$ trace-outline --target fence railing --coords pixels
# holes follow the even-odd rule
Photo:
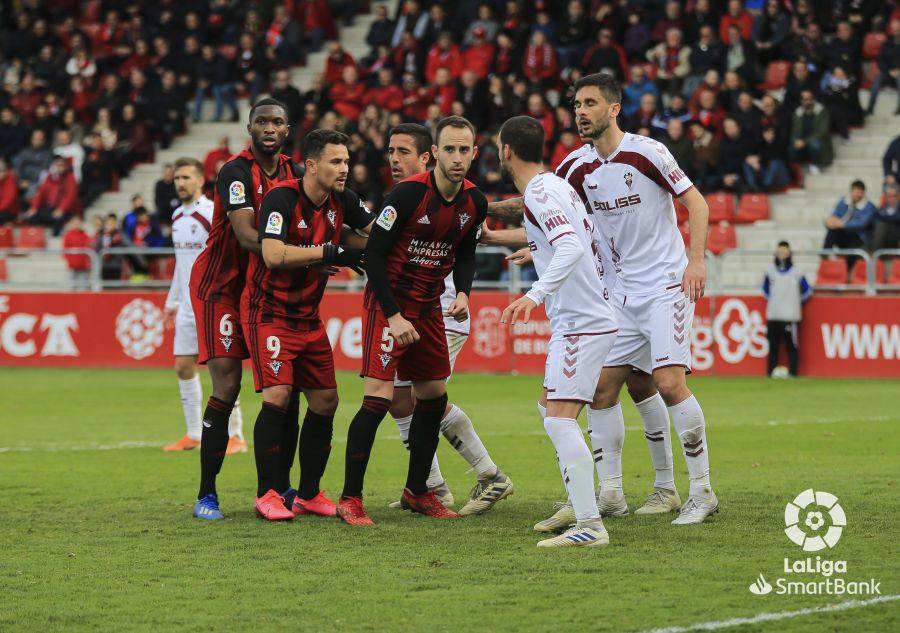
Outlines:
[[[173,248],[116,247],[97,251],[79,248],[59,249],[0,249],[0,260],[5,260],[9,279],[0,281],[0,289],[32,290],[111,289],[167,289],[172,281],[165,278],[103,279],[103,265],[111,258],[120,258],[134,269],[153,269],[155,260],[174,256]],[[845,283],[815,284],[816,290],[862,292],[870,296],[882,292],[900,292],[900,283],[886,283],[883,276],[889,259],[894,266],[900,266],[900,249],[884,249],[871,253],[858,249],[836,249],[832,250],[798,250],[793,252],[794,261],[813,283],[820,259],[835,256],[864,261],[866,268],[865,281],[853,284],[851,277]],[[732,249],[715,256],[707,251],[707,295],[760,293],[764,271],[774,255],[770,250]],[[517,294],[528,289],[532,282],[523,278],[522,267],[510,263],[498,279],[475,279],[474,289],[506,291]],[[35,256],[52,256],[55,266],[50,277],[35,275],[31,277],[8,273],[16,261]],[[74,289],[62,262],[65,255],[85,255],[90,263],[86,284]],[[366,282],[364,276],[350,279],[333,279],[328,283],[332,289],[361,290]],[[504,257],[513,253],[509,249],[498,247],[478,247],[478,257]],[[900,274],[895,270],[890,277],[900,280]]]

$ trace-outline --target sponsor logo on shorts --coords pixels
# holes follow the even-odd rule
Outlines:
[[[230,184],[229,191],[229,200],[230,204],[241,204],[246,202],[246,196],[244,184],[240,181],[234,181]]]
[[[282,361],[273,360],[268,363],[268,365],[277,377],[282,366]]]

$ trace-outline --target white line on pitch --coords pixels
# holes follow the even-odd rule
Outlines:
[[[691,624],[693,625],[659,628],[645,631],[642,633],[687,633],[691,631],[707,631],[724,629],[736,626],[789,619],[814,614],[840,611],[894,601],[900,599],[900,595],[886,595],[866,600],[851,600],[839,603],[790,611],[767,613],[762,613],[752,617],[734,618],[726,620]]]

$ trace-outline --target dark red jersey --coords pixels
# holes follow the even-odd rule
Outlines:
[[[256,212],[259,208],[265,195],[274,184],[299,174],[299,169],[287,155],[280,155],[277,170],[269,177],[255,160],[250,150],[246,149],[224,164],[217,177],[214,194],[214,210],[212,224],[206,246],[193,265],[190,283],[191,293],[200,300],[226,303],[237,306],[240,299],[246,272],[249,253],[241,247],[228,219],[229,212],[250,207]]]
[[[293,179],[278,184],[267,194],[257,215],[258,239],[275,239],[294,246],[311,247],[340,243],[343,224],[358,229],[366,228],[374,218],[355,193],[347,188],[342,193],[332,193],[317,207],[303,191],[302,179]],[[328,275],[309,268],[268,269],[260,255],[251,252],[245,286],[241,299],[241,319],[248,324],[279,323],[298,329],[316,329],[319,325],[319,307],[328,279]]]
[[[444,280],[452,270],[458,291],[469,293],[474,275],[474,256],[478,230],[487,213],[487,199],[474,184],[465,180],[454,200],[444,200],[436,187],[432,171],[402,180],[388,195],[370,236],[366,251],[366,267],[369,280],[365,294],[365,305],[368,309],[379,305],[387,317],[399,311],[409,318],[425,316],[440,311],[440,296],[445,289]]]

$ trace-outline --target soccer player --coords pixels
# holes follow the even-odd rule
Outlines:
[[[350,525],[372,525],[362,503],[364,476],[378,426],[391,404],[394,377],[412,381],[415,404],[409,430],[409,471],[401,499],[404,508],[436,518],[454,518],[459,515],[445,507],[426,483],[439,438],[441,421],[447,410],[446,380],[452,372],[440,301],[445,279],[452,269],[457,295],[444,314],[459,321],[468,318],[468,298],[475,272],[475,251],[478,228],[486,217],[487,199],[465,176],[476,153],[474,126],[462,117],[446,117],[437,124],[432,152],[437,162],[434,169],[399,182],[386,199],[370,235],[366,250],[367,283],[366,287],[362,374],[365,378],[363,403],[349,427],[343,492],[337,508],[338,517]]]
[[[172,214],[172,239],[175,250],[176,266],[165,304],[165,316],[168,326],[175,326],[174,354],[182,405],[187,429],[186,435],[176,442],[164,447],[164,451],[180,451],[193,449],[200,445],[202,389],[197,369],[198,344],[196,327],[188,287],[192,266],[206,243],[213,215],[213,203],[201,193],[204,182],[202,164],[194,158],[180,158],[175,162],[174,181],[177,195],[182,203]],[[229,419],[229,438],[226,453],[247,452],[247,447],[242,432],[242,417],[239,402],[236,400]]]
[[[539,406],[546,430],[555,448],[563,480],[575,511],[576,524],[561,535],[540,541],[538,547],[579,547],[602,546],[609,543],[594,493],[594,461],[577,421],[582,408],[592,400],[604,362],[616,338],[616,320],[602,288],[599,258],[595,255],[594,228],[577,193],[563,179],[543,170],[544,131],[539,122],[527,116],[517,116],[506,121],[500,131],[500,168],[524,196],[525,233],[539,279],[526,294],[509,305],[501,315],[501,322],[513,324],[521,317],[527,322],[533,309],[544,302],[552,333],[548,350],[543,390]]]
[[[191,299],[198,330],[199,363],[208,365],[213,391],[204,412],[201,446],[201,481],[193,516],[209,520],[222,519],[215,483],[223,462],[228,442],[228,419],[240,392],[242,359],[249,357],[240,320],[239,309],[249,252],[258,252],[260,248],[254,223],[254,213],[273,184],[297,175],[298,168],[280,151],[290,130],[286,107],[275,99],[264,98],[251,107],[247,129],[250,136],[250,146],[225,163],[218,174],[214,191],[214,214],[207,245],[195,262],[191,275]]]
[[[259,516],[273,521],[290,519],[299,514],[335,516],[335,505],[319,487],[330,454],[334,415],[338,402],[332,349],[318,313],[329,275],[321,266],[345,266],[359,270],[364,250],[340,246],[345,223],[352,229],[368,231],[374,218],[354,192],[345,188],[349,167],[348,136],[335,131],[316,129],[307,134],[303,143],[306,170],[304,176],[276,185],[265,197],[257,219],[261,254],[251,254],[246,283],[241,300],[241,316],[248,339],[256,390],[264,396],[253,434],[258,480],[256,511]],[[292,423],[287,407],[302,391],[309,407],[299,434],[300,481],[297,492],[290,488],[290,467],[297,435],[285,442],[285,427]],[[278,491],[290,491],[289,500]]]
[[[485,513],[499,501],[513,493],[513,483],[492,460],[467,414],[457,405],[449,404],[439,425],[442,435],[467,462],[476,473],[477,481],[468,501],[459,511],[460,516]],[[405,123],[392,128],[389,134],[388,155],[392,176],[395,182],[426,172],[431,160],[432,140],[430,132],[421,124]],[[408,448],[409,429],[414,407],[411,382],[395,378],[393,397],[389,410],[399,429],[401,439]],[[461,321],[445,315],[444,325],[449,353],[451,370],[468,337],[470,330],[470,318]],[[427,483],[444,506],[453,506],[453,496],[445,482],[436,455],[433,459]],[[451,273],[444,280],[445,289],[440,299],[442,309],[445,313],[456,298],[456,291]],[[389,505],[395,508],[403,507],[399,500]]]

